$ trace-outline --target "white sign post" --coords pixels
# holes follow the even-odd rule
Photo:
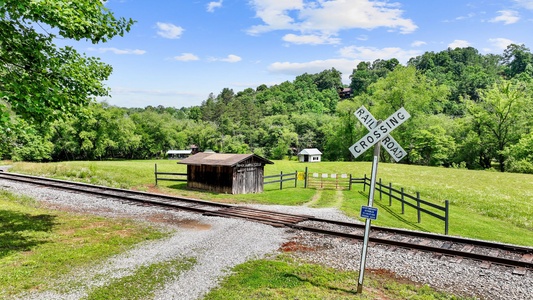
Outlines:
[[[373,204],[379,158],[382,144],[396,162],[405,157],[406,153],[398,143],[388,134],[408,119],[411,115],[402,107],[383,122],[376,120],[364,106],[361,106],[354,114],[370,132],[350,147],[349,150],[355,158],[362,154],[371,147],[374,146],[374,151],[368,202],[368,206],[364,208],[366,212],[373,208]],[[366,267],[366,259],[371,223],[372,218],[377,218],[377,211],[370,217],[366,216],[363,246],[361,253],[361,261],[357,292],[361,294],[363,284],[365,265]],[[363,217],[363,208],[361,214]]]

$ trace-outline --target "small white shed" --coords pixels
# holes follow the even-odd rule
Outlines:
[[[189,157],[192,153],[192,150],[188,149],[190,150],[168,150],[166,154],[169,160],[170,159],[180,159]]]
[[[299,162],[320,162],[322,153],[316,148],[307,148],[309,149],[304,149],[298,153],[298,156]]]

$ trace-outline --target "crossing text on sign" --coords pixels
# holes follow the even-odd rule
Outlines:
[[[396,162],[401,160],[408,154],[400,145],[391,135],[388,135],[381,140],[383,147],[391,156]],[[362,106],[358,108],[354,114],[365,127],[370,131],[374,130],[378,126],[378,122],[363,104]]]
[[[355,157],[357,157],[383,138],[387,137],[390,132],[400,125],[411,116],[403,107],[388,118],[372,130],[366,135],[353,145],[349,149]],[[390,144],[391,149],[395,149]]]

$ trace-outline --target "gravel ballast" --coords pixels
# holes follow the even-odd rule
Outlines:
[[[361,244],[343,239],[295,231],[242,220],[204,216],[197,214],[130,205],[107,199],[28,185],[0,179],[0,188],[14,193],[27,195],[44,202],[48,207],[66,210],[92,213],[109,217],[126,217],[147,221],[172,230],[171,236],[166,239],[144,243],[89,270],[77,270],[62,280],[70,282],[76,287],[64,293],[48,291],[20,296],[19,299],[79,299],[87,295],[91,288],[105,284],[106,280],[129,275],[138,267],[181,257],[186,258],[195,257],[196,264],[158,292],[155,299],[199,299],[217,285],[223,277],[229,274],[231,268],[248,260],[261,258],[277,253],[283,244],[289,241],[307,246],[307,250],[291,252],[295,257],[344,270],[359,270]],[[533,274],[530,270],[524,275],[514,275],[506,268],[494,267],[484,269],[474,262],[453,263],[443,259],[437,259],[431,254],[372,245],[369,249],[367,260],[367,269],[388,270],[400,277],[459,295],[476,297],[480,299],[533,299]],[[305,207],[265,206],[254,205],[254,207],[353,222],[336,209],[314,209]]]

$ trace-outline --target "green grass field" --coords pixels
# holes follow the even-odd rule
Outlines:
[[[33,200],[3,192],[0,196],[0,218],[3,222],[0,234],[0,269],[7,271],[0,274],[0,297],[5,298],[27,291],[70,288],[52,282],[74,269],[116,254],[143,240],[161,238],[164,234],[125,220],[113,220],[88,215],[72,214],[40,208]],[[509,243],[533,246],[532,208],[533,176],[529,175],[412,166],[381,163],[378,175],[384,183],[392,182],[395,188],[403,188],[411,193],[420,192],[422,199],[441,205],[446,198],[451,203],[450,234]],[[381,274],[367,273],[364,294],[355,294],[356,272],[344,272],[301,262],[282,255],[271,259],[250,261],[235,268],[230,276],[223,281],[220,287],[207,295],[205,299],[248,299],[252,297],[268,299],[374,299],[381,296],[390,299],[467,299],[434,290],[427,286],[395,278],[393,274]],[[154,166],[157,162],[159,172],[185,172],[186,168],[171,160],[152,161],[108,161],[43,163],[1,162],[14,166],[10,171],[110,186],[185,196],[221,202],[275,204],[316,207],[334,207],[353,217],[357,217],[361,206],[367,203],[368,189],[364,193],[361,186],[354,186],[352,190],[327,190],[303,188],[303,181],[295,188],[293,183],[287,183],[282,191],[277,184],[266,185],[263,194],[231,195],[188,190],[184,183],[162,182],[155,187]],[[180,259],[140,268],[133,275],[112,281],[90,293],[87,299],[145,299],[165,282],[191,267],[195,260]],[[387,199],[380,200],[377,193],[374,203],[379,209],[379,217],[373,224],[382,226],[397,227],[443,233],[443,221],[424,215],[418,224],[415,210],[408,207],[403,215],[398,202],[389,207]],[[359,178],[370,172],[370,163],[340,163],[326,162],[305,164],[289,161],[275,161],[275,165],[266,165],[265,175],[303,171],[307,166],[310,172],[337,174],[347,173]],[[127,230],[127,234],[111,234]]]
[[[508,243],[533,246],[533,175],[417,166],[410,165],[379,163],[378,178],[382,178],[383,185],[391,182],[394,188],[403,188],[411,194],[420,193],[422,199],[441,205],[448,199],[450,203],[450,221],[449,234],[473,238],[498,241]],[[349,216],[358,217],[361,205],[367,205],[368,189],[363,193],[361,185],[355,185],[351,191],[337,191],[303,188],[303,182],[299,182],[297,188],[292,187],[293,183],[287,182],[283,190],[279,190],[279,184],[265,185],[265,191],[259,194],[231,195],[187,190],[185,184],[168,181],[164,181],[155,186],[154,167],[157,163],[159,172],[186,172],[186,167],[174,160],[150,160],[146,161],[106,161],[43,163],[14,163],[11,171],[58,178],[76,180],[97,184],[148,191],[152,191],[223,202],[293,205],[309,205],[313,207],[338,207]],[[374,225],[405,228],[440,233],[444,233],[444,222],[423,213],[421,223],[417,222],[416,210],[406,206],[405,214],[401,214],[399,202],[394,201],[392,206],[388,206],[388,199],[379,200],[378,193],[375,197],[374,205],[379,208],[378,220],[372,221]],[[335,162],[303,163],[284,160],[265,167],[265,175],[303,171],[307,166],[310,173],[351,174],[355,177],[362,177],[371,172],[371,162]]]

